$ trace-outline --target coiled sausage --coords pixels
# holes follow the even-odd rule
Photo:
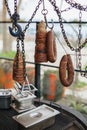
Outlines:
[[[67,87],[71,85],[74,79],[74,71],[73,64],[71,58],[71,57],[68,53],[66,56],[65,54],[62,58],[60,62],[59,70],[59,74],[60,80],[63,85]]]

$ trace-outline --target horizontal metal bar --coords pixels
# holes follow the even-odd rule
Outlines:
[[[41,63],[40,65],[43,66],[56,68],[59,68],[59,66],[56,66],[44,64]],[[14,61],[14,59],[2,57],[0,57],[0,59],[11,61]],[[37,63],[33,62],[25,61],[25,63],[32,64],[36,65],[35,64]],[[79,72],[85,72],[87,71],[74,69],[74,71]],[[37,64],[39,64],[38,62]]]
[[[62,23],[66,24],[70,23],[71,24],[79,24],[77,23],[87,24],[87,21],[80,21],[82,22],[76,21],[63,21]],[[13,23],[10,21],[0,21],[0,23]],[[28,21],[18,21],[18,23],[28,23]],[[33,21],[30,23],[36,23],[41,21]],[[52,22],[56,24],[61,22],[55,21]],[[51,21],[48,21],[48,23],[52,23]]]

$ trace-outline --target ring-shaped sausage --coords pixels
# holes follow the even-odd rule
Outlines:
[[[47,53],[48,61],[52,62],[52,63],[56,61],[57,56],[57,52],[55,39],[54,34],[52,30],[51,29],[48,33],[47,31]]]
[[[61,60],[60,62],[59,71],[59,75],[61,83],[66,87],[70,86],[72,83],[74,79],[74,69],[73,64],[71,58],[72,57],[68,54],[66,55],[64,55]]]

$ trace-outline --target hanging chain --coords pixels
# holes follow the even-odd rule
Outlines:
[[[82,39],[81,30],[82,27],[81,24],[82,13],[80,9],[79,16],[79,24],[78,31],[79,29],[78,40],[78,48],[81,44],[81,37]],[[79,50],[78,53],[78,67],[80,71],[80,74],[83,75],[81,72],[82,68],[81,59],[81,50]]]
[[[25,25],[25,29],[23,31],[24,35],[26,31],[29,27],[29,26],[33,19],[36,14],[36,13],[39,8],[39,7],[43,0],[39,0],[38,4],[35,9],[33,13],[26,26]]]
[[[25,58],[25,54],[24,43],[24,39],[21,40],[22,52],[23,64],[24,77],[25,81],[26,79],[26,67]]]
[[[4,0],[6,8],[7,8],[8,13],[10,17],[10,20],[12,15],[10,10],[8,4],[7,0]]]
[[[12,17],[12,15],[9,7],[8,4],[7,0],[3,0],[5,1],[5,5],[7,9],[8,13],[9,16],[11,20],[13,20]],[[14,14],[17,14],[17,0],[14,0]]]
[[[32,20],[36,14],[36,13],[39,8],[39,7],[43,0],[40,0],[38,3],[38,4],[35,9],[35,10],[32,15],[27,24],[25,27],[26,28],[22,31],[21,36],[20,34],[17,38],[17,51],[18,53],[19,46],[19,42],[21,39],[22,53],[23,61],[23,65],[24,69],[23,67],[24,74],[24,78],[26,81],[26,69],[25,56],[24,42],[24,38],[26,30],[29,28],[29,24],[33,21]],[[7,0],[5,0],[5,4],[9,15],[11,20],[12,20],[13,23],[14,21],[13,22],[14,17],[12,15],[10,10],[8,4]],[[14,14],[17,14],[17,0],[14,0]],[[18,18],[14,18],[16,19],[19,20],[19,16],[18,15],[14,15]],[[18,62],[18,60],[16,61]],[[18,65],[18,63],[16,64]],[[17,22],[17,21],[16,20],[16,22]],[[18,56],[17,55],[17,57],[18,57]]]
[[[80,10],[85,11],[87,11],[87,6],[85,5],[82,6],[81,4],[74,2],[76,1],[70,0],[64,0],[73,7]]]
[[[67,44],[67,45],[72,51],[76,51],[77,52],[83,48],[86,44],[87,42],[87,37],[84,42],[84,43],[81,44],[78,48],[74,48],[68,40],[67,36],[66,35],[66,31],[65,33],[64,26],[62,20],[61,13],[55,2],[53,0],[49,0],[49,2],[53,5],[54,9],[56,12],[59,18],[59,21],[61,29],[64,39]]]
[[[18,62],[19,50],[20,46],[19,43],[19,39],[17,39],[17,57],[16,64],[16,68],[18,68]]]
[[[66,42],[68,47],[73,51],[79,52],[78,51],[80,50],[86,45],[87,41],[87,39],[85,39],[84,43],[83,43],[77,48],[72,47],[69,41],[68,40],[68,39],[65,32],[64,27],[62,22],[61,13],[59,10],[59,9],[56,5],[56,1],[54,0],[49,0],[50,3],[51,1],[52,6],[53,4],[54,9],[56,12],[59,18],[60,25],[63,36]],[[24,30],[23,31],[24,35],[26,31],[29,27],[29,25],[32,21],[32,20],[34,17],[36,13],[39,8],[39,7],[43,0],[40,0],[38,3],[38,4],[35,9],[35,10],[32,15],[28,22],[28,24],[26,25]],[[84,7],[84,10],[86,10],[86,6],[81,6],[81,5],[74,2],[73,4],[72,2],[73,7],[75,4],[77,8],[78,7],[81,11]],[[8,6],[7,0],[5,0],[5,4],[7,8],[9,15],[10,16],[11,16],[11,12]],[[72,3],[68,0],[65,1],[68,2],[70,4]],[[15,6],[17,4],[16,1],[16,0],[15,1]],[[15,9],[16,11],[16,8]]]
[[[30,24],[32,21],[32,20],[36,14],[36,13],[39,8],[39,7],[43,0],[39,0],[38,4],[35,9],[31,17],[28,21],[27,25],[26,25],[24,30],[23,31],[24,35],[27,29],[28,29]],[[8,4],[7,0],[4,0],[5,2],[6,7],[9,15],[10,17],[10,19],[12,19],[12,15],[9,7]],[[15,11],[17,11],[17,7],[16,3],[17,5],[17,0],[15,0],[14,2],[15,8],[14,6]]]
[[[14,13],[17,13],[17,0],[14,0]]]
[[[82,72],[82,67],[81,58],[82,54],[81,56],[81,50],[79,50],[78,54],[78,58],[79,62],[78,65],[80,72],[80,73],[82,77],[86,77],[87,79],[87,65],[85,68],[85,72]],[[81,44],[81,40],[82,36],[81,31],[81,23],[82,13],[80,9],[79,16],[79,33],[78,37],[79,43],[79,47]]]

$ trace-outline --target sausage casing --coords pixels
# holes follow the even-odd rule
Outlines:
[[[71,85],[74,79],[74,69],[71,57],[68,53],[67,55],[64,55],[61,60],[60,63],[59,70],[59,74],[60,80],[63,85],[67,87]]]
[[[57,57],[57,52],[55,39],[54,34],[52,30],[51,30],[47,32],[47,53],[48,61],[52,62],[52,63],[56,61]]]

